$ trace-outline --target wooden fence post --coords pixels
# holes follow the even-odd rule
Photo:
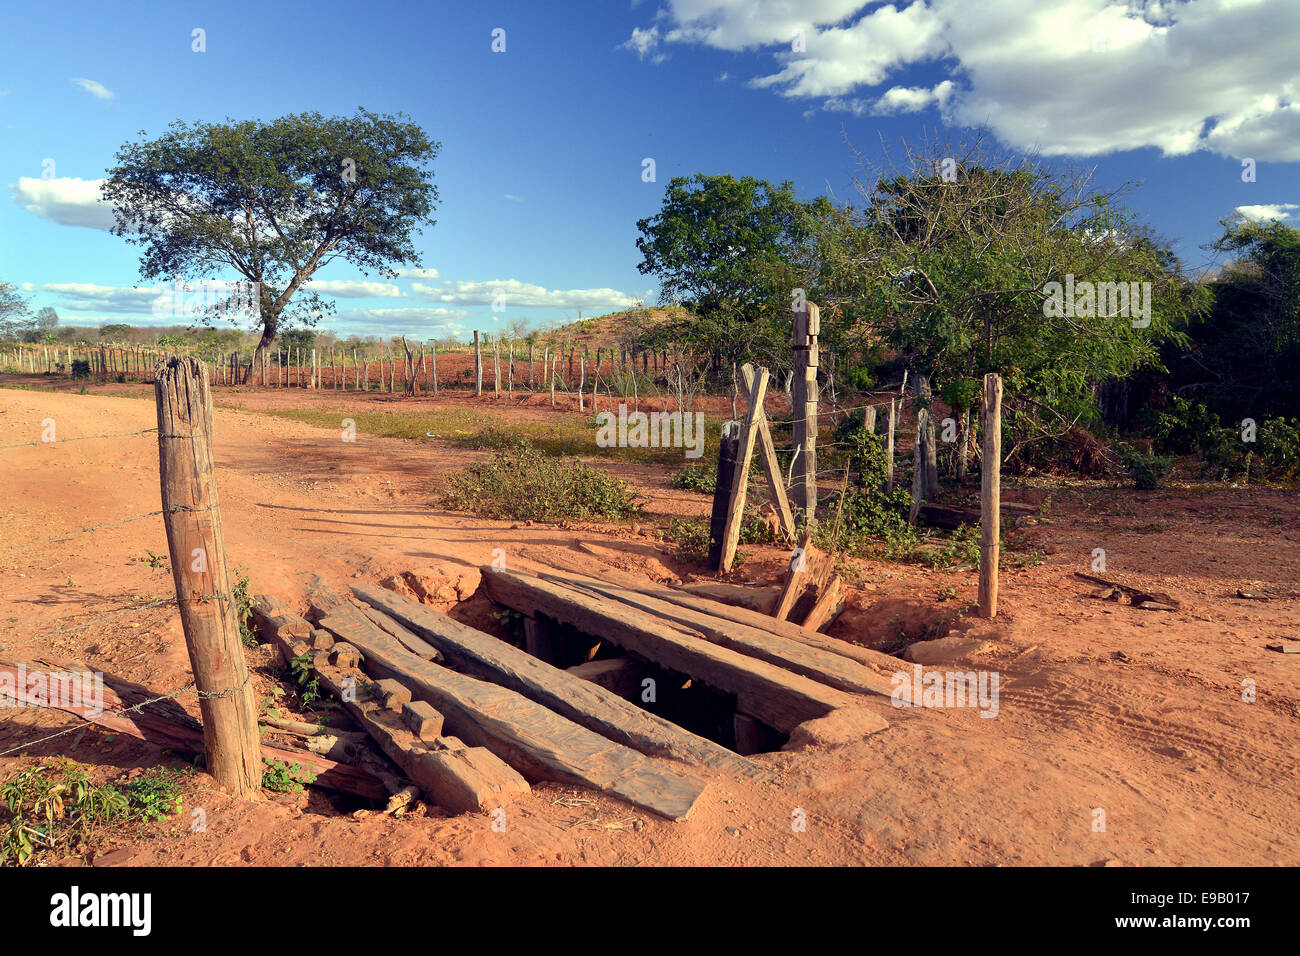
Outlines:
[[[922,501],[925,495],[925,475],[926,467],[925,463],[924,436],[929,413],[928,409],[922,407],[917,410],[917,428],[914,446],[912,483],[911,492],[911,502],[908,519],[909,525],[915,525]]]
[[[501,392],[501,365],[499,345],[499,337],[494,337],[493,342],[494,370],[494,378],[493,382],[494,390],[494,395],[499,399]]]
[[[886,442],[887,490],[892,492],[894,483],[895,445],[896,400],[891,396],[888,416]]]
[[[819,307],[811,302],[803,302],[804,309],[796,308],[793,313],[793,335],[792,339],[794,372],[792,381],[793,433],[796,456],[794,463],[792,503],[802,510],[805,526],[814,521],[817,507],[817,479],[815,446],[818,428],[818,392],[816,379],[818,364]]]
[[[431,393],[436,396],[438,392],[438,384],[436,364],[436,343],[430,342],[430,359],[429,368],[432,376]]]
[[[482,395],[482,361],[481,356],[480,333],[476,329],[473,333],[475,364],[475,394],[477,398]]]
[[[979,615],[984,618],[996,617],[998,600],[998,571],[1000,543],[1000,484],[1002,379],[997,373],[987,373],[984,380],[984,395],[985,415],[981,489],[981,541],[979,587]]]
[[[195,358],[173,358],[158,366],[154,375],[157,413],[162,507],[179,610],[202,713],[207,769],[221,786],[237,796],[256,793],[261,787],[262,769],[256,707],[241,640],[227,564],[211,448],[212,402],[204,364]]]
[[[721,567],[726,524],[740,441],[741,424],[737,421],[727,421],[722,426],[718,460],[718,470],[710,522],[710,535],[707,568],[716,573]]]
[[[718,568],[723,573],[729,573],[732,567],[740,534],[746,500],[749,468],[756,442],[763,420],[763,405],[770,372],[765,368],[757,368],[757,374],[747,363],[746,390],[748,401],[748,409],[737,444],[731,482],[727,494],[728,502],[722,537],[722,545]]]

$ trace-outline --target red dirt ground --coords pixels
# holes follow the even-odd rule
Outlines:
[[[495,833],[487,816],[352,814],[318,793],[245,803],[228,799],[197,774],[185,810],[205,809],[207,829],[191,834],[188,814],[110,835],[98,859],[105,864],[975,864],[1300,864],[1300,827],[1294,813],[1300,781],[1300,655],[1277,654],[1264,646],[1300,635],[1300,497],[1291,492],[1213,487],[1142,493],[1093,485],[1054,488],[1047,519],[1020,532],[1022,548],[1047,551],[1043,564],[1003,571],[1001,613],[993,623],[972,617],[977,575],[860,560],[850,608],[831,631],[835,636],[875,644],[951,632],[984,639],[985,647],[951,668],[996,670],[1002,679],[999,716],[983,720],[974,709],[890,709],[888,730],[852,743],[760,756],[782,776],[771,784],[718,780],[688,822],[667,822],[600,794],[545,784],[509,808],[506,831]],[[337,402],[338,393],[246,393],[216,413],[218,479],[230,564],[248,571],[255,587],[297,602],[314,574],[339,587],[350,578],[487,563],[498,546],[515,568],[551,564],[599,573],[609,565],[660,579],[691,579],[699,570],[676,560],[652,529],[667,514],[706,514],[708,499],[669,488],[665,468],[604,463],[649,493],[648,517],[635,526],[520,526],[446,513],[435,504],[442,476],[479,456],[443,443],[360,437],[344,444],[337,432],[249,411],[283,403]],[[163,694],[190,682],[183,637],[174,611],[130,609],[130,599],[170,596],[171,576],[138,559],[168,550],[159,518],[122,522],[160,507],[154,435],[68,442],[80,436],[137,432],[156,423],[147,385],[95,386],[90,394],[0,389],[0,446],[39,441],[44,419],[54,418],[60,442],[0,449],[0,658],[70,657]],[[67,753],[109,780],[160,758],[156,748],[91,728],[0,758],[0,779],[46,755]],[[1110,573],[1180,597],[1181,611],[1151,611],[1094,599],[1093,586],[1072,577],[1104,547]],[[8,710],[0,727],[0,751],[78,724],[57,711]],[[778,580],[786,554],[754,546],[732,580],[769,584]],[[1267,602],[1239,599],[1236,591],[1266,588],[1285,594]],[[552,416],[549,407],[500,410],[510,416]],[[796,809],[807,812],[805,833],[790,826]],[[270,688],[270,677],[258,670],[259,694]],[[1097,808],[1105,812],[1105,832],[1094,829]]]

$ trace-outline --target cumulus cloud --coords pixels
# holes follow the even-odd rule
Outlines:
[[[968,0],[927,0],[883,5],[855,0],[669,0],[657,24],[635,32],[627,46],[640,52],[668,44],[697,44],[728,51],[769,50],[780,67],[749,82],[788,98],[818,101],[823,108],[880,114],[935,108],[951,124],[988,127],[1008,146],[1040,149],[1046,155],[1092,155],[1153,146],[1171,157],[1205,149],[1224,155],[1274,161],[1300,161],[1300,59],[1294,55],[1294,38],[1300,34],[1300,4],[1292,0],[1009,0],[972,9]],[[883,87],[903,69],[925,63],[947,72],[949,88]]]
[[[41,285],[41,290],[59,297],[56,307],[72,311],[103,312],[118,314],[130,314],[151,315],[153,306],[159,295],[158,287],[120,287],[83,283],[47,283]]]
[[[412,283],[412,293],[432,301],[473,305],[491,304],[504,294],[506,308],[537,307],[596,309],[603,308],[613,310],[629,308],[645,295],[639,297],[608,288],[595,289],[549,290],[541,286],[511,279],[482,282],[465,281],[447,282],[437,287],[421,283]]]
[[[85,78],[73,78],[71,82],[82,89],[90,93],[97,98],[102,100],[106,100],[114,98],[116,94],[97,81]]]
[[[462,321],[469,314],[466,310],[435,307],[417,307],[411,308],[350,309],[341,311],[327,322],[344,335],[357,334],[362,335],[379,334],[387,336],[402,334],[423,338],[462,334],[467,329]]]
[[[620,47],[634,51],[640,59],[657,65],[667,59],[668,55],[657,50],[661,40],[657,25],[646,29],[634,28],[631,37]]]
[[[73,177],[49,178],[20,177],[17,183],[9,185],[14,201],[28,211],[40,217],[60,224],[107,230],[113,226],[112,205],[103,201],[99,191],[104,179],[88,180]]]
[[[402,278],[421,279],[436,279],[440,277],[439,271],[434,268],[405,268],[397,270],[397,275]]]
[[[1269,204],[1245,205],[1236,207],[1234,212],[1246,218],[1257,221],[1278,221],[1291,218],[1291,212],[1300,208],[1300,204],[1287,203]]]
[[[326,295],[348,298],[391,297],[399,297],[403,294],[395,284],[361,280],[311,280],[306,284],[309,290]]]

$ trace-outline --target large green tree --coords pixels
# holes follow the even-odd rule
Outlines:
[[[713,368],[730,371],[732,363],[751,359],[779,366],[788,365],[789,316],[794,288],[804,287],[800,266],[813,235],[808,226],[810,215],[829,215],[832,206],[824,197],[807,204],[796,199],[792,183],[773,184],[755,178],[699,175],[673,178],[667,185],[661,209],[656,215],[639,221],[637,246],[643,257],[638,270],[659,279],[661,301],[684,305],[689,314],[655,328],[654,336],[689,346],[711,357]]]
[[[898,353],[914,375],[928,376],[958,409],[972,400],[976,381],[987,371],[1002,373],[1025,422],[1044,414],[1057,433],[1096,413],[1095,387],[1144,365],[1159,364],[1159,344],[1173,334],[1173,324],[1193,306],[1168,247],[1146,232],[1121,202],[1122,190],[1097,190],[1086,173],[1046,167],[1026,158],[990,153],[978,141],[962,149],[933,144],[908,152],[904,164],[860,177],[861,207],[840,209],[821,239],[823,278],[842,325],[857,330],[863,344],[880,340]],[[1063,308],[1054,308],[1052,291],[1059,282],[1061,295],[1107,283],[1136,283],[1151,298],[1120,311],[1114,302],[1071,296]]]
[[[252,369],[281,329],[293,324],[312,325],[330,306],[303,286],[322,268],[340,258],[364,272],[394,277],[398,266],[420,266],[413,239],[421,226],[435,223],[430,217],[439,198],[430,167],[441,146],[404,117],[359,110],[354,116],[326,117],[314,112],[285,116],[269,122],[173,123],[163,136],[124,144],[102,190],[114,209],[114,233],[142,247],[140,274],[155,281],[220,280],[233,274],[257,286],[254,327],[262,329]],[[221,315],[230,302],[217,302],[205,312],[206,320]]]

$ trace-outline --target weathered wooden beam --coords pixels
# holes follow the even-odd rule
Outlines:
[[[484,573],[483,585],[489,598],[508,607],[539,612],[599,637],[664,667],[686,675],[706,685],[736,695],[739,708],[786,733],[799,724],[856,702],[852,696],[773,664],[716,644],[697,631],[671,622],[574,583],[566,584],[555,578],[538,578],[503,570]]]
[[[634,704],[602,686],[555,667],[491,635],[476,630],[407,597],[386,590],[362,585],[351,588],[357,597],[397,619],[439,649],[450,664],[465,673],[491,681],[518,692],[569,719],[612,740],[651,755],[676,758],[687,763],[750,776],[767,776],[766,771],[707,739],[694,734]]]
[[[551,780],[603,790],[670,819],[686,819],[708,783],[682,771],[670,763],[645,756],[596,733],[507,688],[452,671],[419,658],[347,604],[318,622],[363,651],[367,672],[375,676],[399,678],[417,698],[427,701],[443,714],[450,732],[470,743],[487,748],[532,781]]]
[[[126,713],[120,712],[137,704],[124,702],[109,686],[104,686],[102,708],[89,703],[73,704],[47,700],[43,693],[39,699],[28,700],[28,687],[20,686],[20,668],[14,664],[0,664],[0,671],[15,690],[19,704],[47,707],[75,715],[113,732],[123,733],[151,744],[189,754],[204,753],[204,735],[202,725],[182,712],[161,716],[152,706]],[[260,757],[290,765],[296,763],[316,776],[313,785],[371,799],[381,800],[388,796],[388,791],[377,777],[362,769],[314,754],[259,744]]]
[[[673,603],[635,590],[590,579],[570,580],[574,583],[662,620],[670,621],[689,628],[711,642],[755,659],[779,666],[791,672],[851,694],[891,696],[893,692],[891,679],[875,672],[848,658],[817,647],[780,636],[769,631],[718,618],[684,604]]]

